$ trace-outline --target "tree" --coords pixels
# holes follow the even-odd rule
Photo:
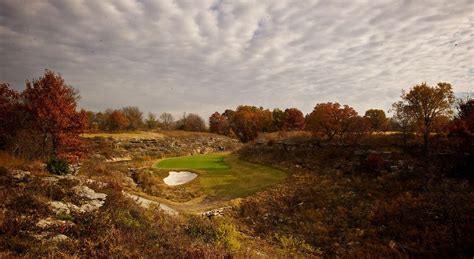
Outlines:
[[[174,117],[169,113],[165,113],[167,112],[160,114],[160,119],[164,129],[168,130],[172,129],[172,128],[174,121]]]
[[[352,120],[351,125],[348,130],[351,139],[354,144],[355,144],[359,143],[362,138],[370,134],[371,127],[371,123],[370,119],[364,116],[365,117],[357,116],[356,116],[352,118]]]
[[[150,114],[149,112],[146,121],[145,119],[145,124],[148,129],[153,129],[157,128],[159,123],[156,117],[156,115],[150,112]]]
[[[122,112],[127,118],[129,123],[127,127],[128,130],[137,130],[143,127],[143,114],[139,109],[138,107],[134,106],[130,106],[122,108]]]
[[[414,119],[409,113],[404,104],[402,101],[400,101],[393,104],[392,105],[392,109],[394,112],[394,116],[393,114],[392,121],[393,123],[392,128],[399,130],[402,134],[403,145],[405,146],[407,145],[407,141],[410,134],[414,129],[416,125],[416,121]]]
[[[385,131],[387,127],[388,119],[387,121],[386,115],[384,111],[379,109],[370,109],[365,112],[365,117],[369,119],[371,128],[375,131]]]
[[[124,115],[122,111],[118,110],[113,110],[108,117],[107,125],[107,129],[110,131],[124,130],[125,129],[129,126],[129,122],[128,118]]]
[[[439,83],[434,88],[424,83],[416,85],[407,92],[403,91],[401,96],[402,100],[394,108],[401,109],[407,116],[411,116],[416,119],[417,123],[419,123],[423,136],[424,146],[425,152],[429,147],[429,136],[433,129],[433,122],[441,116],[451,116],[453,112],[452,107],[455,101],[455,99],[451,84],[447,83]]]
[[[298,130],[302,130],[303,129],[305,125],[305,121],[303,113],[298,109],[296,108],[290,108],[285,110],[285,117],[284,124],[286,129],[290,131]]]
[[[20,99],[20,95],[17,91],[12,90],[8,84],[2,83],[0,86],[0,142],[0,148],[4,148],[7,143],[14,137],[17,131],[21,124],[17,115],[20,108],[19,97]]]
[[[226,117],[217,112],[215,112],[210,116],[209,121],[210,132],[211,132],[223,135],[229,135],[230,131],[230,126],[229,122]]]
[[[50,70],[46,70],[44,75],[38,79],[26,82],[26,88],[22,94],[23,101],[26,109],[34,119],[34,126],[41,132],[42,138],[41,146],[44,155],[48,153],[49,142],[51,145],[51,151],[55,156],[59,154],[62,148],[77,148],[80,144],[79,134],[83,132],[87,126],[87,116],[85,111],[76,112],[77,106],[77,101],[79,98],[78,92],[73,88],[66,85],[63,78],[59,75]]]
[[[275,108],[272,112],[273,126],[273,131],[281,131],[285,129],[286,113],[280,109],[279,108]]]
[[[316,105],[314,109],[307,118],[307,123],[309,131],[310,130],[316,135],[321,132],[327,137],[329,141],[333,140],[335,136],[339,136],[341,141],[354,121],[353,118],[357,116],[357,112],[352,108],[347,105],[342,106],[338,103],[330,103],[321,103]]]
[[[465,125],[467,129],[470,133],[474,134],[474,99],[468,97],[465,99],[459,99],[457,107],[458,113],[456,117],[458,119],[462,121]]]
[[[254,139],[258,136],[258,133],[267,130],[269,130],[272,125],[272,112],[266,109],[261,108],[263,107],[258,108],[254,106],[239,106],[233,115],[231,126],[233,131],[242,142],[246,142],[250,141]]]
[[[449,125],[449,134],[451,137],[455,136],[460,137],[461,142],[460,147],[467,150],[470,153],[474,144],[474,99],[468,96],[464,99],[457,100],[457,114],[454,119]]]
[[[176,122],[177,126],[178,129],[188,131],[204,131],[206,130],[206,126],[204,121],[200,116],[196,114],[191,113],[187,115],[183,114],[183,118]]]

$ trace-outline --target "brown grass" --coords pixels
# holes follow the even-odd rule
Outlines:
[[[426,161],[418,154],[399,153],[386,157],[370,157],[370,153],[361,157],[362,161],[367,161],[367,166],[357,166],[358,162],[353,152],[355,148],[335,146],[311,150],[294,150],[290,152],[262,145],[258,148],[249,148],[242,151],[242,158],[291,170],[295,173],[278,187],[258,194],[243,201],[237,216],[243,224],[249,226],[250,235],[257,235],[277,245],[283,245],[288,239],[276,238],[285,235],[298,240],[303,240],[313,248],[327,256],[337,256],[353,258],[364,257],[468,257],[472,255],[474,223],[473,207],[474,189],[468,180],[445,177],[442,163],[454,163],[446,161],[439,163],[428,158]],[[387,171],[385,163],[392,164],[400,160],[405,164],[397,171]]]

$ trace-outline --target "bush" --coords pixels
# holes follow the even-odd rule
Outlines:
[[[47,169],[50,173],[58,175],[65,175],[70,173],[70,167],[68,161],[64,159],[60,158],[51,158],[47,163]]]

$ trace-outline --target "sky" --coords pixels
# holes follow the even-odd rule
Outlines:
[[[81,0],[0,0],[0,79],[18,90],[24,89],[25,80],[40,77],[47,68],[61,74],[67,83],[81,92],[80,107],[93,111],[137,105],[142,111],[155,113],[170,112],[177,117],[184,112],[199,114],[205,118],[215,111],[223,111],[244,104],[275,108],[296,107],[309,114],[317,102],[336,102],[353,106],[361,115],[369,108],[389,109],[392,103],[398,100],[402,91],[422,82],[433,85],[440,81],[452,83],[457,94],[474,91],[474,1],[470,0],[349,0],[345,1],[333,0],[302,1],[290,0],[257,1],[221,0],[154,1],[144,0],[91,1]]]

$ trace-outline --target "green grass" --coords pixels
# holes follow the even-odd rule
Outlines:
[[[225,170],[230,169],[230,166],[224,162],[224,155],[207,154],[209,155],[198,155],[170,158],[159,161],[156,165],[157,168],[168,169],[184,169],[207,170]]]
[[[286,173],[280,170],[270,167],[240,160],[236,154],[226,155],[207,154],[207,155],[188,156],[164,159],[155,164],[154,167],[160,169],[191,170],[196,171],[199,175],[198,179],[206,194],[211,197],[219,199],[230,199],[247,196],[264,189],[281,181],[286,177]]]

